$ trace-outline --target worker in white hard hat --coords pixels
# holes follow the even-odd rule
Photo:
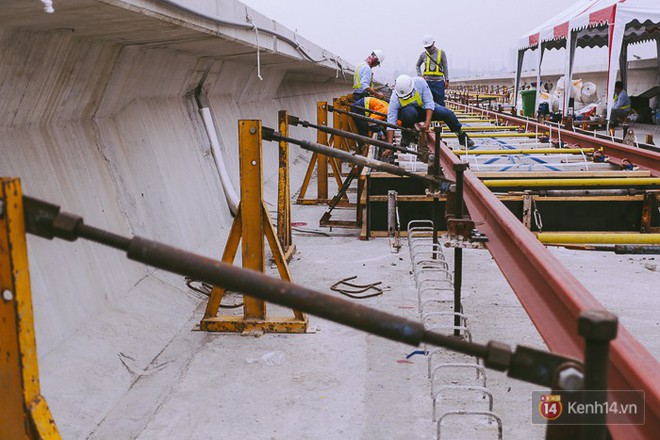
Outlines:
[[[445,106],[445,88],[449,85],[448,76],[448,72],[447,57],[445,52],[435,46],[435,40],[432,35],[428,34],[424,36],[422,43],[424,50],[418,59],[416,66],[417,73],[427,81],[433,95],[434,101],[442,106]]]
[[[413,128],[415,123],[423,122],[426,130],[430,130],[430,124],[432,120],[444,121],[449,129],[458,135],[459,144],[470,147],[475,144],[462,129],[462,126],[455,114],[450,110],[434,102],[432,94],[428,84],[422,77],[411,77],[407,75],[400,75],[395,82],[394,92],[391,96],[389,104],[387,122],[393,124],[399,119],[403,128]],[[393,140],[394,129],[388,128],[387,140],[390,144]],[[405,146],[409,142],[404,133],[401,144]]]
[[[380,65],[384,60],[384,56],[383,51],[379,49],[375,49],[365,60],[365,61],[357,65],[354,76],[353,93],[354,101],[357,101],[365,97],[370,95],[380,99],[384,98],[383,94],[374,89],[374,85],[372,68]]]

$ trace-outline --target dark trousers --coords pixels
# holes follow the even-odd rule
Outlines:
[[[406,128],[412,128],[416,122],[424,122],[426,117],[426,110],[415,105],[411,104],[399,109],[398,118],[402,122],[402,126]],[[455,114],[447,108],[436,103],[434,111],[433,110],[432,120],[437,120],[444,121],[452,132],[459,133],[462,127]]]
[[[354,121],[358,130],[358,134],[365,136],[367,136],[369,129],[367,121],[357,118],[353,118],[353,122]],[[362,115],[365,113],[364,110],[360,110],[355,107],[357,106],[365,108],[365,99],[361,98],[352,104],[350,108],[350,112]]]
[[[440,81],[432,81],[428,80],[427,83],[432,93],[434,101],[438,104],[444,107],[445,105],[445,84],[444,80]]]
[[[354,90],[353,95],[353,101],[356,102],[361,99],[362,99],[367,95],[363,92],[365,91],[359,92],[355,92]]]

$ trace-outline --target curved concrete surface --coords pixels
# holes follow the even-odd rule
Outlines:
[[[261,80],[256,77],[256,32],[221,25],[155,0],[77,0],[54,2],[55,14],[44,14],[40,1],[12,1],[0,10],[0,152],[0,175],[21,177],[25,194],[58,203],[67,211],[81,214],[89,224],[128,235],[137,234],[219,258],[232,221],[194,92],[201,89],[200,101],[212,110],[232,183],[238,188],[237,120],[241,118],[262,119],[266,125],[276,126],[277,111],[284,108],[306,119],[315,120],[316,100],[328,99],[351,90],[328,53],[234,0],[180,1],[187,6],[230,21],[245,22],[246,11],[259,28],[277,31],[301,43],[309,56],[271,36],[260,33]],[[85,438],[131,385],[137,371],[142,371],[165,348],[203,300],[186,289],[181,279],[130,262],[118,252],[85,242],[67,243],[29,237],[29,253],[42,387],[64,438]],[[275,204],[277,146],[266,143],[264,149],[266,196]],[[306,155],[292,147],[292,189],[296,190],[306,167]]]

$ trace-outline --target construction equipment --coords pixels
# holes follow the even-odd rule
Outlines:
[[[393,340],[417,346],[422,343],[447,349],[482,359],[485,367],[506,372],[511,377],[560,391],[570,391],[579,396],[584,383],[584,393],[607,389],[609,342],[617,336],[617,317],[604,311],[586,311],[579,316],[579,332],[585,339],[585,369],[578,360],[528,347],[518,346],[513,350],[506,344],[493,341],[481,344],[426,330],[421,323],[356,304],[256,272],[220,262],[158,242],[139,237],[128,238],[84,224],[83,219],[77,215],[60,212],[59,206],[28,197],[23,197],[25,231],[47,239],[59,238],[69,241],[83,238],[124,251],[130,259],[216,286],[247,293],[262,300],[299,310]],[[607,429],[604,418],[601,425],[581,428],[595,439],[604,435]],[[575,378],[568,386],[562,379],[569,370]],[[607,392],[599,391],[598,399],[605,401]],[[567,438],[555,434],[554,438]]]
[[[411,172],[397,166],[359,155],[350,153],[315,143],[284,136],[272,129],[267,127],[262,127],[263,140],[276,141],[284,141],[298,145],[307,150],[339,159],[343,161],[352,163],[400,176],[408,177],[426,182],[432,188],[441,192],[446,192],[449,188],[452,182],[440,176],[423,175]]]

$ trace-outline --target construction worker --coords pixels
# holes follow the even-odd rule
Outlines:
[[[611,111],[610,118],[610,127],[615,127],[622,122],[625,118],[629,116],[631,109],[631,102],[629,97],[624,89],[622,81],[617,81],[615,84],[613,100],[615,101]]]
[[[462,129],[462,126],[453,112],[445,107],[435,103],[429,85],[422,77],[411,77],[407,75],[400,75],[395,82],[394,92],[390,98],[387,122],[395,124],[397,119],[401,120],[401,125],[405,128],[412,128],[416,122],[424,122],[424,127],[428,132],[432,120],[439,120],[444,121],[449,129],[458,135],[459,144],[470,147],[475,144]],[[387,142],[392,143],[395,129],[388,128],[387,135]],[[402,137],[402,146],[408,146],[410,139],[405,132]]]
[[[424,52],[419,57],[416,67],[418,75],[423,77],[427,82],[432,93],[434,101],[442,106],[445,106],[445,89],[448,85],[448,70],[446,53],[442,50],[435,47],[435,41],[432,35],[426,34],[423,39]],[[423,72],[420,66],[424,66]]]
[[[379,120],[385,120],[386,117],[379,114],[358,109],[357,107],[365,108],[380,113],[387,114],[389,106],[387,102],[374,97],[366,97],[357,101],[351,105],[351,113],[364,114],[364,116]],[[360,135],[368,136],[369,131],[380,131],[380,127],[370,127],[369,122],[359,118],[353,118]]]
[[[371,95],[381,99],[385,96],[373,88],[374,84],[372,68],[380,65],[384,60],[384,55],[381,49],[375,49],[365,60],[364,62],[358,64],[355,70],[353,88],[353,97],[355,102],[361,99],[368,95]]]

